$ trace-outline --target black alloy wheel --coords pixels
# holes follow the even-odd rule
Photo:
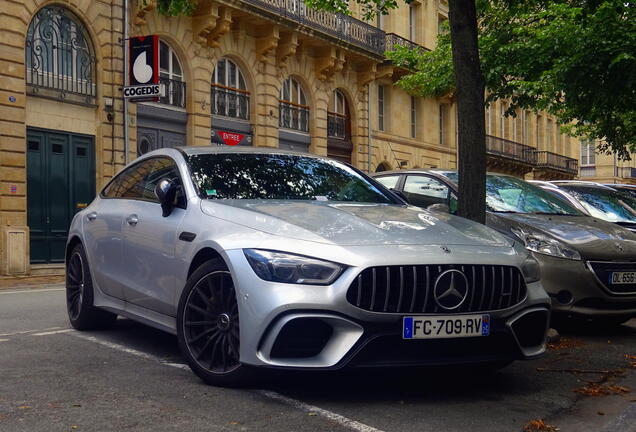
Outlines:
[[[198,281],[188,296],[183,318],[184,332],[188,348],[193,356],[201,366],[213,373],[221,374],[230,372],[240,366],[239,357],[239,326],[238,305],[231,276],[228,271],[217,271],[208,274]]]
[[[66,293],[68,313],[71,321],[77,320],[80,314],[82,305],[84,288],[84,265],[80,251],[74,250],[70,258],[68,263],[66,283]]]
[[[240,328],[238,300],[232,277],[222,260],[218,259],[211,259],[200,266],[188,279],[180,300],[177,321],[177,334],[180,348],[192,370],[207,383],[222,386],[237,386],[246,383],[251,376],[251,369],[240,362]]]
[[[110,327],[117,320],[117,315],[93,306],[94,298],[94,289],[90,270],[85,251],[81,243],[79,243],[73,247],[66,264],[66,291],[67,309],[70,323],[76,330],[91,330]]]

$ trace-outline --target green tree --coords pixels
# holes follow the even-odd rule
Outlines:
[[[517,108],[546,111],[554,115],[570,134],[601,141],[601,150],[616,153],[620,158],[629,159],[629,153],[636,153],[636,3],[622,0],[585,0],[529,1],[495,0],[478,4],[480,62],[488,92],[488,102],[498,99],[511,100],[508,115],[514,115]],[[457,86],[451,55],[451,39],[446,35],[441,35],[435,51],[420,53],[402,49],[387,54],[395,63],[408,66],[416,72],[402,78],[397,84],[412,94],[437,97],[454,93]]]

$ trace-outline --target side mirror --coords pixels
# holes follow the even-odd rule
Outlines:
[[[166,217],[170,215],[175,205],[175,200],[177,189],[177,184],[167,179],[162,179],[155,187],[155,193],[161,205],[162,211],[162,216]]]
[[[408,200],[405,194],[402,192],[393,188],[390,188],[390,191],[394,194],[401,198],[403,200],[408,203]]]
[[[437,203],[431,205],[427,207],[427,210],[434,212],[443,213],[450,213],[450,209],[448,205],[445,203]]]

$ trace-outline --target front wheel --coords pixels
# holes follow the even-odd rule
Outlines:
[[[212,259],[202,264],[191,276],[187,282],[179,303],[177,322],[177,333],[179,346],[191,369],[208,384],[223,386],[236,386],[247,383],[251,369],[240,362],[240,325],[237,298],[231,274],[220,259]]]
[[[67,310],[70,322],[73,327],[78,330],[91,330],[110,327],[117,320],[117,315],[104,310],[99,309],[93,306],[93,287],[90,269],[86,255],[82,244],[77,244],[73,249],[67,263],[66,270],[66,290]]]

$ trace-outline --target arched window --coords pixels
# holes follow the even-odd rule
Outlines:
[[[244,77],[238,66],[232,61],[226,58],[221,58],[218,62],[213,74],[213,80],[211,88],[211,96],[212,114],[222,116],[247,120],[249,119],[249,95]]]
[[[159,60],[160,74],[160,81],[165,87],[165,96],[160,98],[160,103],[171,105],[183,108],[185,108],[185,83],[183,77],[183,71],[177,55],[171,47],[166,43],[160,40],[160,56]]]
[[[309,132],[309,109],[303,88],[296,79],[289,77],[283,83],[280,93],[279,108],[280,112],[279,123],[280,127],[305,132]]]
[[[86,101],[92,103],[96,94],[95,77],[95,59],[89,37],[85,28],[73,14],[65,8],[57,6],[48,6],[41,9],[34,17],[29,26],[26,37],[25,61],[26,65],[26,79],[30,92],[36,93],[45,88],[52,89],[59,91],[58,98],[65,99],[69,93],[86,97]]]
[[[328,136],[332,138],[343,139],[350,139],[349,111],[345,95],[339,90],[334,90],[333,95],[329,103],[328,110]]]

